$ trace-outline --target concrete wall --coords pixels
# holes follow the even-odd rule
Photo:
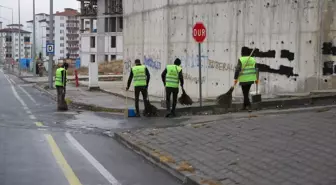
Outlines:
[[[257,57],[257,62],[263,64],[259,89],[263,95],[273,96],[279,93],[296,92],[306,92],[317,89],[329,89],[336,88],[336,72],[335,65],[330,62],[324,70],[325,61],[336,61],[335,53],[322,55],[323,51],[323,43],[331,42],[336,47],[336,1],[325,0],[240,0],[124,0],[124,52],[125,66],[124,75],[127,77],[134,59],[139,58],[147,65],[152,75],[149,93],[153,95],[163,96],[163,88],[160,75],[166,64],[170,64],[177,56],[182,60],[187,92],[194,97],[198,97],[198,48],[192,37],[192,28],[195,22],[202,21],[207,29],[207,37],[202,46],[202,66],[203,96],[208,98],[215,97],[229,89],[233,82],[234,69],[242,47],[258,48]],[[235,96],[241,96],[241,91],[235,91]]]

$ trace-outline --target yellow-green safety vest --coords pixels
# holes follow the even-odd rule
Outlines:
[[[174,65],[167,65],[166,83],[166,87],[178,88],[179,86],[179,74],[182,69],[180,66]]]
[[[242,67],[242,73],[240,73],[239,80],[239,82],[249,82],[253,81],[253,82],[257,80],[257,73],[255,68],[256,62],[256,61],[253,57],[241,57],[240,59]],[[247,59],[249,58],[249,60]],[[244,67],[245,65],[245,69]]]
[[[147,84],[146,67],[143,65],[140,65],[132,67],[133,79],[135,88],[137,86],[146,86]]]
[[[65,76],[67,72],[66,72],[65,68],[61,68],[63,67],[59,68],[56,70],[55,79],[55,86],[64,86],[64,85],[66,81],[66,76],[65,79],[64,78],[62,82],[62,71],[65,71]]]

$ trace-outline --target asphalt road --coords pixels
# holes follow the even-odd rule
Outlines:
[[[57,112],[55,102],[28,84],[24,84],[16,77],[0,71],[0,150],[0,185],[7,185],[128,185],[177,185],[181,183],[165,172],[148,163],[142,158],[102,133],[111,130],[125,129],[135,127],[145,127],[151,124],[165,125],[165,121],[149,120],[124,120],[122,116],[105,113],[98,113],[75,111],[71,110],[67,112]]]

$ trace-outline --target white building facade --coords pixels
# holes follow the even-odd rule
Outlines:
[[[90,1],[79,0],[81,3],[80,23],[81,27],[80,31],[82,31],[80,35],[81,39],[80,57],[82,66],[89,66],[89,63],[95,62],[99,63],[107,61],[111,61],[123,58],[123,25],[122,4],[122,0],[88,0]]]
[[[181,58],[186,90],[191,97],[198,98],[199,91],[198,45],[194,40],[192,35],[193,25],[197,22],[203,22],[207,30],[207,36],[201,47],[202,71],[203,98],[213,98],[227,91],[233,84],[234,72],[242,47],[257,48],[256,59],[261,65],[259,92],[266,96],[275,96],[284,93],[310,92],[315,90],[336,89],[336,1],[312,0],[287,1],[233,0],[200,1],[190,0],[124,0],[124,59],[125,63],[124,78],[126,80],[134,60],[138,58],[149,68],[151,75],[151,87],[148,94],[164,97],[164,89],[160,75],[167,64],[172,64],[175,58]],[[234,96],[241,96],[241,90],[235,90]],[[256,91],[254,85],[252,91]]]
[[[49,20],[49,15],[44,13],[40,13],[35,15],[36,25],[35,24],[36,43],[36,50],[35,48],[36,53],[35,56],[44,60],[45,60],[47,56],[46,53],[46,41],[48,40],[49,32],[49,24],[48,26]],[[33,32],[33,21],[31,20],[32,21],[27,21],[27,29],[31,32]]]
[[[54,60],[64,59],[68,58],[75,59],[79,57],[79,20],[78,16],[78,11],[70,8],[65,8],[63,12],[56,12],[54,15],[54,23],[53,38],[53,42],[55,46],[55,51]],[[49,39],[50,30],[49,25],[49,14],[40,13],[35,15],[36,23],[36,56],[39,58],[41,55],[43,60],[47,59],[46,48],[46,44]],[[33,21],[28,21],[28,27],[31,31],[33,28]]]
[[[9,24],[11,25],[7,25],[7,28],[0,29],[0,37],[1,41],[0,43],[2,43],[0,47],[2,47],[0,56],[2,57],[2,60],[8,60],[13,59],[17,62],[19,58],[31,58],[31,32],[22,29],[23,25],[13,24]],[[19,47],[19,43],[21,46],[21,56],[20,54]]]

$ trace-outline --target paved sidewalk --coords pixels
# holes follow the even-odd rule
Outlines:
[[[150,159],[179,178],[193,184],[216,185],[231,185],[235,184],[246,185],[313,185],[317,184],[330,185],[336,184],[336,109],[326,109],[309,112],[255,117],[248,119],[221,120],[199,124],[192,124],[179,127],[148,129],[142,129],[114,134],[117,139],[131,148]]]
[[[126,99],[114,96],[112,96],[109,94],[99,91],[90,91],[85,87],[76,87],[72,84],[68,84],[66,92],[66,98],[71,100],[71,103],[76,106],[82,108],[102,111],[117,112],[123,112],[126,107],[130,108],[135,106],[134,105],[134,101],[130,100],[127,100],[127,107],[126,104]],[[56,95],[57,95],[56,89],[46,89],[43,87],[47,85],[40,86],[42,85],[35,85],[36,88],[47,93],[54,99],[56,99]],[[140,102],[140,109],[143,109],[143,106]]]

